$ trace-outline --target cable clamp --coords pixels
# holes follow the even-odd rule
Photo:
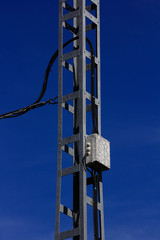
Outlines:
[[[48,102],[50,104],[57,104],[59,102],[56,102],[56,100],[58,97],[53,98],[55,99],[49,99]]]

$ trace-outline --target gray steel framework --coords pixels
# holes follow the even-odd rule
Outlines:
[[[101,115],[100,92],[100,21],[99,0],[59,0],[59,62],[58,66],[59,70],[58,111],[58,152],[57,175],[56,215],[55,230],[55,239],[59,240],[71,238],[75,240],[87,240],[87,205],[94,206],[93,198],[87,195],[87,186],[93,184],[92,178],[87,176],[86,168],[84,166],[84,160],[86,152],[85,139],[87,135],[87,126],[86,116],[87,112],[91,111],[91,93],[86,90],[86,84],[88,80],[87,72],[91,71],[91,51],[87,49],[87,45],[86,40],[87,34],[94,33],[92,37],[91,41],[95,47],[95,55],[94,59],[96,68],[96,81],[97,81],[95,102],[97,110],[98,120],[98,133],[101,134]],[[61,202],[63,191],[61,181],[68,175],[73,175],[73,205],[71,209]],[[102,179],[102,175],[100,172],[100,177],[98,181],[98,200],[97,207],[99,215],[99,233],[98,240],[104,240],[103,198]],[[73,115],[73,135],[64,138],[63,135],[65,131],[63,124],[66,121],[63,118],[63,110]],[[66,79],[73,82],[73,91],[67,95],[63,95],[64,89],[64,69],[67,69],[68,71],[73,73],[73,79]],[[64,214],[73,219],[73,225],[72,229],[61,232],[61,214]],[[64,52],[63,45],[70,32],[74,38],[78,37],[69,45],[72,46],[72,51]],[[62,166],[62,162],[67,160],[63,158],[62,151],[73,157],[73,163],[70,167],[64,168]],[[94,235],[92,239],[95,239]]]

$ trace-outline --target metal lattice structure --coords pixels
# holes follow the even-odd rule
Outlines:
[[[84,160],[86,152],[86,147],[85,142],[88,131],[87,127],[88,125],[86,116],[91,110],[91,93],[85,89],[87,89],[88,76],[91,71],[91,60],[92,56],[86,40],[87,36],[90,36],[90,41],[94,44],[95,54],[94,59],[96,75],[96,95],[94,100],[96,105],[98,132],[101,136],[101,111],[100,88],[100,21],[99,0],[59,0],[59,71],[58,114],[58,153],[57,176],[56,216],[55,231],[55,240],[69,239],[80,240],[87,240],[87,205],[94,207],[94,199],[87,195],[87,187],[93,185],[93,179],[87,175],[86,169],[84,166]],[[96,224],[98,235],[93,237],[92,239],[104,240],[104,227],[103,204],[102,173],[100,171],[97,183],[98,194],[97,199],[97,210],[99,218],[97,225]],[[61,202],[63,192],[61,181],[71,174],[73,177],[73,205],[70,209],[66,204]],[[72,136],[63,137],[65,121],[63,114],[64,110],[73,116]],[[73,228],[61,232],[61,215],[65,215],[73,220]],[[63,168],[63,161],[67,161],[63,156],[63,152],[69,155],[73,158],[73,163],[70,167]],[[64,86],[67,84],[64,81],[72,81],[73,91],[67,94],[64,94]],[[68,52],[64,50],[65,37],[67,39],[70,33],[73,39],[70,44]],[[66,72],[67,71],[71,72],[73,77],[69,79],[64,80]]]

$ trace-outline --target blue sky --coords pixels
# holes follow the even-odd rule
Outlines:
[[[160,240],[160,178],[159,174],[160,164],[160,116],[159,107],[160,101],[159,92],[160,84],[159,80],[160,76],[160,49],[159,45],[160,39],[160,2],[156,0],[137,0],[131,1],[123,0],[101,1],[101,70],[102,92],[102,135],[111,141],[111,170],[103,173],[104,187],[104,206],[106,239],[113,240]],[[3,120],[0,121],[0,139],[1,153],[0,164],[0,240],[16,239],[31,240],[49,240],[54,239],[56,180],[57,136],[57,106],[47,106],[42,109],[36,109],[19,118]],[[28,0],[27,2],[6,0],[1,3],[0,12],[0,103],[0,114],[25,106],[36,100],[40,92],[46,67],[50,58],[58,46],[58,1],[34,1]],[[50,76],[47,90],[44,100],[56,96],[58,91],[57,67],[56,63]]]

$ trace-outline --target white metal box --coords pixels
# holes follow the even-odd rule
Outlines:
[[[110,169],[110,142],[99,135],[95,133],[86,137],[86,165],[98,171],[104,171]]]

